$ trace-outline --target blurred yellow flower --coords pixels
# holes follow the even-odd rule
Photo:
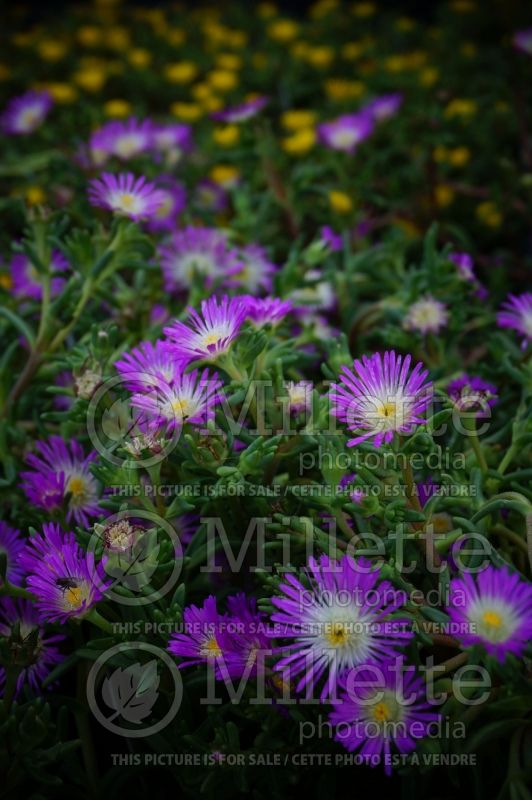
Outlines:
[[[320,68],[326,68],[334,61],[334,51],[332,48],[325,46],[320,46],[309,48],[306,54],[306,58],[311,65]]]
[[[319,0],[310,8],[310,16],[314,19],[319,19],[333,11],[337,9],[339,5],[338,0]]]
[[[448,103],[443,114],[448,118],[459,117],[471,117],[477,112],[477,106],[474,101],[467,99],[462,99],[456,98]]]
[[[488,227],[497,228],[501,226],[503,218],[501,213],[493,202],[485,201],[478,205],[476,209],[476,215],[479,221]]]
[[[415,28],[415,21],[408,17],[401,17],[396,20],[395,25],[396,29],[403,32],[409,32]]]
[[[103,37],[103,33],[102,29],[95,26],[87,25],[79,28],[76,35],[80,44],[89,47],[97,45],[101,43]]]
[[[183,61],[169,64],[164,68],[164,75],[167,80],[173,83],[184,84],[191,82],[195,78],[198,73],[198,67],[192,61]]]
[[[421,231],[412,221],[405,218],[397,217],[395,220],[395,224],[404,232],[407,237],[412,239],[417,238],[421,236]]]
[[[86,91],[95,92],[101,90],[107,78],[106,74],[102,69],[86,68],[79,71],[73,75],[73,79],[76,84]]]
[[[25,191],[25,198],[28,204],[32,206],[37,205],[44,203],[46,198],[46,194],[44,190],[39,186],[28,186]]]
[[[237,48],[245,47],[248,41],[248,36],[244,31],[236,30],[228,30],[228,45]]]
[[[276,15],[277,11],[277,7],[273,3],[267,2],[262,2],[257,5],[257,11],[259,16],[264,19],[272,17]]]
[[[280,19],[273,22],[268,26],[267,31],[269,37],[275,41],[283,43],[289,42],[295,39],[299,31],[299,27],[296,22],[286,19]]]
[[[421,86],[427,87],[431,87],[438,81],[439,77],[439,71],[434,67],[427,67],[421,71],[419,77],[419,82]]]
[[[455,196],[454,192],[452,188],[445,184],[441,184],[435,187],[434,196],[436,204],[439,208],[444,208],[450,205],[453,201]]]
[[[167,29],[164,22],[161,27],[163,29],[159,32],[164,35],[169,44],[175,47],[178,47],[183,44],[186,38],[185,32],[181,29],[177,28],[173,28]]]
[[[356,16],[360,18],[366,18],[371,16],[376,13],[377,8],[375,4],[370,2],[360,2],[362,3],[357,3],[352,6],[352,13]]]
[[[8,68],[5,64],[0,64],[0,81],[4,81],[9,79],[11,74],[9,69]]]
[[[78,93],[75,87],[70,84],[58,82],[49,82],[51,83],[41,84],[39,88],[41,88],[49,92],[55,101],[60,104],[68,104],[76,101],[78,97]]]
[[[438,163],[443,163],[447,161],[448,155],[448,150],[444,145],[439,145],[434,148],[433,155],[434,161]]]
[[[344,192],[337,190],[331,190],[328,194],[329,203],[332,210],[339,214],[347,214],[353,210],[353,203],[349,195]]]
[[[110,117],[121,118],[125,118],[132,114],[133,109],[131,105],[128,101],[121,99],[111,99],[104,104],[103,109],[105,114]]]
[[[284,112],[281,116],[280,120],[283,127],[289,130],[296,130],[313,126],[316,122],[317,116],[314,111],[301,109],[292,109]]]
[[[231,147],[238,143],[240,135],[239,129],[237,125],[226,125],[222,127],[218,127],[213,130],[213,141],[218,145],[222,147]]]
[[[226,70],[215,70],[207,75],[206,79],[211,86],[217,90],[222,92],[226,91],[230,91],[238,85],[239,79],[237,73]]]
[[[226,188],[230,188],[236,184],[240,176],[240,173],[237,167],[229,164],[220,164],[213,166],[209,172],[209,177],[216,183]]]
[[[470,0],[455,0],[449,4],[452,10],[458,13],[470,13],[476,9],[476,4]]]
[[[465,42],[461,47],[461,52],[464,56],[472,58],[478,53],[477,47],[474,43],[470,42]]]
[[[45,61],[53,62],[61,60],[66,55],[68,48],[66,44],[62,42],[54,40],[42,40],[37,46],[37,51],[41,59]]]
[[[471,152],[468,148],[464,146],[460,146],[452,149],[449,151],[448,158],[449,163],[453,166],[460,167],[466,165],[470,160]]]
[[[135,67],[142,68],[147,67],[151,63],[152,57],[151,53],[147,50],[142,48],[135,48],[128,53],[128,59],[130,64]]]
[[[331,99],[340,101],[359,98],[364,93],[365,87],[363,83],[359,81],[353,81],[341,78],[332,78],[324,82],[325,94]]]
[[[303,155],[313,148],[316,142],[316,134],[314,128],[310,127],[297,129],[291,136],[284,138],[281,142],[281,146],[284,151],[290,155]]]
[[[105,32],[105,42],[108,47],[119,51],[126,50],[130,45],[130,34],[127,28],[118,26],[108,28]]]
[[[216,65],[219,69],[224,70],[231,70],[235,71],[241,69],[243,64],[242,57],[236,54],[230,53],[219,53],[216,58]]]
[[[209,113],[215,112],[220,110],[224,107],[224,103],[222,99],[213,94],[210,94],[204,98],[199,102],[204,110]]]
[[[8,273],[0,273],[0,287],[8,291],[12,288],[12,283],[13,283],[11,275]]]
[[[342,46],[341,50],[341,54],[344,59],[349,60],[355,60],[361,57],[365,51],[366,47],[363,42],[351,42]]]
[[[190,103],[176,102],[170,106],[170,113],[181,120],[187,122],[192,122],[198,120],[203,114],[203,110],[199,105]]]
[[[261,52],[255,52],[252,57],[252,63],[255,68],[260,70],[265,68],[267,66],[268,62],[267,56]]]

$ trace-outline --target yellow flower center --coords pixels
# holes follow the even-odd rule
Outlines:
[[[207,658],[217,658],[222,655],[222,651],[215,637],[211,636],[203,645],[201,649],[201,654]]]
[[[488,610],[483,615],[483,620],[487,625],[492,626],[498,628],[502,625],[502,618],[497,612]]]
[[[67,602],[71,608],[78,608],[82,605],[83,599],[83,593],[81,587],[73,587],[68,589],[65,593],[65,598]]]
[[[349,633],[346,624],[341,622],[333,623],[327,626],[325,633],[325,638],[332,646],[337,647],[345,645],[349,638]]]
[[[379,415],[388,418],[395,417],[397,408],[396,403],[392,401],[385,402],[387,403],[382,403],[378,410]]]
[[[72,494],[73,497],[78,499],[85,495],[86,491],[85,483],[83,478],[79,477],[74,477],[69,481],[68,488],[68,492]]]
[[[182,399],[176,398],[171,404],[172,410],[176,416],[183,418],[189,416],[192,410],[191,403],[186,399]]]
[[[373,714],[375,721],[380,722],[385,722],[389,720],[392,716],[391,711],[388,705],[384,702],[378,702],[373,710]]]
[[[133,195],[126,193],[121,196],[121,203],[123,207],[127,209],[131,209],[134,203],[135,199]]]

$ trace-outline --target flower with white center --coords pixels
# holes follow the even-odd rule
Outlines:
[[[137,178],[131,173],[123,173],[116,175],[109,173],[104,173],[98,178],[90,181],[88,193],[91,204],[106,209],[123,216],[136,220],[146,219],[154,216],[165,199],[154,183],[148,182],[144,176]]]
[[[223,384],[217,378],[217,373],[211,374],[205,369],[201,374],[195,370],[189,373],[182,373],[165,386],[155,387],[150,391],[133,395],[131,402],[133,406],[146,412],[150,426],[158,428],[165,424],[165,430],[171,430],[176,427],[181,427],[185,421],[203,427],[214,414],[213,407],[219,400],[219,390]]]
[[[510,294],[507,301],[503,304],[502,309],[497,315],[497,323],[499,327],[514,329],[524,337],[522,344],[523,350],[532,339],[532,292],[527,292],[518,296]]]
[[[31,133],[41,125],[48,113],[53,103],[51,95],[47,92],[42,92],[30,91],[23,95],[12,99],[3,113],[0,119],[0,125],[5,133],[12,135],[26,135]]]
[[[169,338],[173,345],[176,357],[188,362],[196,360],[206,360],[213,361],[230,350],[246,317],[246,305],[237,297],[230,299],[226,295],[219,301],[214,297],[201,302],[201,314],[189,307],[189,318],[186,323],[177,320],[171,325],[164,328],[164,332]]]
[[[430,295],[427,295],[411,305],[405,318],[402,326],[407,330],[420,332],[421,334],[436,333],[448,323],[448,312],[444,304],[434,298]]]

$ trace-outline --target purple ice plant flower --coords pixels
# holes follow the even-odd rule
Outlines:
[[[90,181],[88,190],[89,200],[92,205],[111,211],[119,215],[125,216],[137,221],[155,216],[157,212],[164,202],[164,195],[158,190],[153,182],[148,182],[144,176],[136,178],[132,173],[121,173],[117,175],[109,173],[102,173],[100,177]]]
[[[194,202],[197,207],[202,210],[218,214],[226,211],[229,203],[229,196],[227,191],[223,186],[208,178],[200,180],[194,191]]]
[[[288,398],[288,409],[291,414],[297,414],[301,412],[310,410],[312,402],[313,383],[310,381],[290,381],[285,383],[285,388]]]
[[[177,632],[172,634],[167,648],[170,653],[181,658],[178,668],[183,668],[208,663],[212,665],[218,671],[220,662],[229,651],[226,636],[224,629],[226,617],[218,612],[216,598],[211,595],[205,599],[202,608],[192,605],[184,609],[183,616],[183,632]]]
[[[477,376],[471,376],[464,374],[459,378],[452,381],[448,384],[447,390],[449,397],[458,411],[478,411],[477,417],[487,413],[489,407],[493,407],[496,404],[498,391],[495,385],[487,382]]]
[[[89,518],[98,517],[105,513],[98,503],[99,493],[96,480],[90,471],[90,465],[96,460],[97,454],[94,450],[86,456],[80,444],[74,440],[68,445],[61,437],[53,435],[47,441],[38,441],[35,445],[39,455],[31,454],[27,456],[26,462],[33,470],[20,473],[24,481],[22,488],[31,503],[50,512],[59,508],[67,500],[67,521],[74,520],[80,527],[89,527]]]
[[[353,154],[361,142],[368,138],[372,134],[374,127],[374,123],[370,115],[363,112],[342,115],[335,120],[318,126],[318,135],[321,142],[330,149],[342,151]]]
[[[19,585],[22,577],[22,571],[17,560],[19,555],[25,547],[25,541],[18,530],[12,527],[6,522],[0,520],[0,555],[6,556],[6,578],[11,584]],[[0,586],[3,580],[0,577]]]
[[[403,322],[403,326],[405,330],[416,331],[424,335],[431,333],[437,333],[448,323],[448,312],[444,304],[427,294],[411,305]]]
[[[510,571],[507,567],[499,568],[489,565],[475,577],[466,572],[451,581],[450,585],[448,613],[452,622],[458,623],[459,632],[456,636],[464,648],[481,644],[488,653],[503,663],[508,653],[520,658],[532,639],[532,585],[522,580],[518,574]]]
[[[264,248],[259,245],[252,243],[239,249],[238,254],[241,263],[241,267],[239,271],[235,272],[230,282],[231,285],[238,286],[245,289],[251,293],[257,294],[263,291],[270,292],[273,284],[272,278],[278,267],[270,261]]]
[[[42,124],[53,104],[52,96],[46,91],[30,91],[20,96],[13,98],[8,104],[0,119],[0,126],[7,135],[23,135],[30,134]]]
[[[527,292],[520,295],[509,294],[507,301],[502,306],[502,310],[497,313],[497,323],[499,327],[513,329],[523,336],[522,348],[525,349],[527,345],[532,339],[532,292]]]
[[[128,352],[123,353],[119,360],[113,365],[124,379],[124,384],[129,390],[137,392],[149,391],[161,383],[168,384],[177,379],[184,369],[185,364],[176,358],[173,350],[166,341],[156,339],[155,343],[147,341],[143,342],[137,347]]]
[[[110,582],[104,572],[104,559],[99,564],[95,564],[94,553],[84,551],[76,541],[73,532],[64,533],[59,526],[53,523],[44,523],[41,534],[36,534],[29,540],[25,549],[19,557],[19,561],[26,574],[26,583],[28,588],[37,598],[35,605],[42,620],[51,622],[58,621],[64,624],[70,617],[82,617],[101,599]]]
[[[395,589],[389,581],[379,582],[379,570],[374,568],[368,560],[363,558],[356,560],[346,555],[336,562],[323,554],[319,559],[309,558],[307,573],[308,582],[305,586],[294,574],[286,573],[284,582],[280,584],[281,597],[273,596],[272,603],[278,610],[271,616],[272,628],[269,635],[292,640],[280,649],[282,657],[273,668],[292,678],[297,678],[296,691],[304,691],[310,698],[314,686],[325,677],[321,695],[322,700],[334,693],[339,676],[358,665],[380,664],[396,656],[399,648],[408,643],[413,635],[405,620],[391,617],[406,601],[405,593]]]
[[[271,641],[267,631],[267,623],[265,615],[258,612],[255,598],[246,596],[243,592],[227,597],[227,605],[229,621],[228,630],[230,655],[227,665],[228,674],[232,677],[254,677],[263,669],[265,656],[271,654]]]
[[[192,130],[189,125],[182,123],[174,123],[165,125],[153,125],[151,133],[151,143],[154,150],[163,154],[174,164],[180,159],[182,155],[188,152],[192,149]]]
[[[38,300],[42,299],[43,283],[43,276],[39,273],[30,260],[25,254],[17,253],[11,258],[10,267],[12,279],[12,294],[17,297]],[[59,250],[53,250],[50,259],[50,271],[52,276],[56,273],[68,270],[69,264],[64,255]],[[52,277],[50,283],[50,297],[56,297],[61,291],[65,282],[62,277]]]
[[[246,307],[238,297],[230,298],[225,296],[220,300],[214,297],[201,301],[201,313],[189,307],[189,318],[186,322],[176,321],[163,329],[173,345],[176,357],[187,361],[202,360],[214,361],[220,356],[228,353],[238,335],[246,316]]]
[[[354,362],[354,371],[344,366],[340,373],[340,383],[331,385],[332,414],[347,424],[349,430],[358,434],[347,443],[352,446],[371,438],[375,446],[380,447],[383,442],[389,443],[395,434],[409,434],[417,426],[426,421],[423,415],[432,399],[432,384],[427,382],[428,372],[419,361],[410,373],[411,356],[401,357],[393,351],[386,351],[383,355],[377,353]]]
[[[527,54],[532,56],[532,28],[528,28],[528,29],[517,31],[514,35],[512,40],[514,47],[518,49]]]
[[[343,242],[342,235],[334,231],[331,226],[321,226],[320,233],[321,239],[329,249],[330,251],[335,252],[342,250],[343,246]]]
[[[362,110],[362,112],[368,113],[375,122],[379,122],[387,119],[395,115],[398,111],[403,101],[403,96],[399,93],[393,93],[378,97],[366,104]]]
[[[377,667],[357,669],[346,675],[342,682],[342,693],[339,698],[333,701],[329,721],[336,727],[335,740],[350,752],[358,751],[371,767],[380,762],[389,776],[392,771],[392,745],[400,753],[409,753],[415,749],[417,741],[425,737],[430,731],[431,724],[439,720],[440,716],[427,701],[424,681],[416,675],[414,666],[406,666],[403,659]]]
[[[134,394],[131,400],[132,406],[145,412],[149,422],[149,427],[158,428],[165,426],[165,430],[171,431],[187,422],[199,427],[204,427],[214,416],[214,407],[220,400],[220,390],[222,386],[222,382],[218,380],[216,373],[212,374],[206,369],[200,373],[198,369],[188,373],[182,373],[174,378],[168,383],[153,387],[147,392]]]
[[[468,282],[475,283],[476,281],[476,277],[474,273],[474,264],[472,256],[468,253],[464,252],[451,252],[448,257],[450,261],[454,263],[457,267],[459,276],[464,280]]]
[[[146,225],[149,231],[154,232],[171,231],[175,230],[177,218],[183,211],[186,205],[186,192],[183,184],[176,180],[171,176],[159,176],[154,182],[158,192],[160,204],[153,214],[148,220]]]
[[[135,118],[131,118],[125,121],[110,121],[92,133],[89,142],[89,149],[95,164],[100,165],[106,161],[108,157],[115,156],[124,162],[150,150],[153,140],[153,123],[149,120],[140,121]]]
[[[42,683],[52,669],[65,658],[56,645],[65,640],[63,635],[49,635],[45,633],[38,611],[33,603],[27,600],[4,597],[0,599],[0,636],[11,640],[13,652],[16,648],[17,665],[22,666],[17,678],[15,693],[15,698],[19,695],[26,683],[34,693],[39,694],[42,689]],[[0,690],[3,694],[6,678],[6,672],[5,667],[0,667]]]
[[[237,250],[229,246],[225,233],[217,229],[204,227],[189,226],[175,232],[165,244],[160,246],[159,250],[166,291],[178,291],[189,289],[196,277],[209,286],[216,282],[227,283],[228,279],[243,268],[242,261]]]
[[[246,318],[257,328],[267,325],[277,326],[293,309],[293,303],[289,300],[282,300],[279,298],[268,297],[264,298],[257,298],[250,295],[244,295],[241,298],[246,308]]]
[[[258,114],[269,102],[267,98],[262,96],[246,101],[240,105],[224,109],[210,114],[214,120],[232,124],[238,124],[244,122]]]

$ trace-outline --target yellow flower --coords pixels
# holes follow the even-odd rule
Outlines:
[[[493,228],[497,228],[501,226],[503,220],[502,215],[493,202],[485,201],[477,206],[476,211],[476,215],[479,221],[489,227]]]
[[[86,68],[74,74],[73,79],[75,83],[86,91],[97,92],[102,88],[107,78],[106,74],[102,69]]]
[[[401,17],[396,20],[395,25],[396,29],[403,32],[409,32],[415,28],[415,21],[408,17]]]
[[[435,198],[436,205],[440,208],[444,208],[448,206],[453,202],[454,198],[454,192],[452,188],[444,184],[436,186],[434,194]]]
[[[313,19],[319,19],[325,16],[331,12],[337,9],[339,4],[337,0],[319,0],[310,8],[310,14]]]
[[[41,187],[37,186],[29,186],[25,191],[25,196],[26,200],[29,205],[38,205],[44,203],[46,196],[45,192]]]
[[[305,127],[297,130],[291,136],[284,138],[281,142],[281,146],[284,151],[290,155],[303,155],[314,147],[316,140],[316,134],[314,128],[310,127]]]
[[[309,50],[309,46],[306,42],[300,41],[295,41],[291,46],[290,51],[294,58],[299,58],[303,59],[306,58]]]
[[[183,61],[166,65],[164,72],[165,78],[172,83],[183,84],[189,83],[195,78],[198,73],[198,67],[192,61]]]
[[[212,92],[212,88],[208,84],[203,82],[203,83],[194,84],[190,90],[191,95],[197,100],[200,101],[207,98],[211,96]]]
[[[215,143],[222,147],[231,147],[237,143],[238,143],[240,134],[238,126],[233,124],[215,128],[213,132],[213,139]]]
[[[360,18],[367,18],[371,16],[375,13],[377,9],[375,4],[370,2],[364,2],[360,3],[356,3],[352,8],[352,13],[356,16]]]
[[[468,13],[474,11],[476,7],[475,3],[470,0],[454,0],[454,2],[451,2],[450,6],[452,10],[458,13]]]
[[[470,42],[465,42],[461,47],[461,53],[465,56],[470,58],[474,57],[477,53],[477,47],[474,43]]]
[[[219,53],[216,59],[216,65],[219,69],[224,70],[234,71],[238,70],[242,68],[243,62],[242,57],[236,54],[230,53]]]
[[[407,219],[399,217],[395,218],[395,224],[403,231],[408,238],[412,239],[417,238],[421,236],[421,231],[414,223]]]
[[[331,47],[324,46],[313,47],[308,50],[306,54],[306,58],[311,65],[320,68],[325,68],[329,66],[334,59],[334,51]]]
[[[212,167],[209,173],[209,177],[216,183],[226,188],[230,188],[236,184],[240,176],[240,173],[237,167],[227,164],[219,164],[213,167]]]
[[[12,276],[8,273],[0,273],[0,287],[8,291],[12,288]]]
[[[216,70],[207,74],[207,80],[210,85],[217,90],[222,92],[226,91],[230,91],[238,85],[238,75],[234,72],[226,70]]]
[[[267,31],[269,37],[275,41],[283,43],[289,42],[294,40],[298,34],[299,30],[299,26],[294,21],[286,19],[279,19],[269,25]]]
[[[268,62],[267,58],[265,54],[261,52],[255,52],[252,57],[252,63],[255,68],[259,70],[263,69],[267,66]]]
[[[152,59],[152,55],[148,50],[141,48],[135,48],[129,52],[128,57],[129,62],[135,67],[142,68],[147,67],[150,63]]]
[[[204,110],[210,113],[218,111],[222,109],[225,103],[218,97],[212,94],[210,94],[204,98],[199,102]]]
[[[449,151],[448,158],[449,163],[453,166],[460,167],[465,165],[469,162],[471,155],[470,149],[464,146],[459,146],[461,147],[454,148]]]
[[[448,103],[445,109],[444,115],[448,118],[459,117],[471,117],[477,112],[477,104],[472,100],[456,98]]]
[[[422,70],[419,76],[419,82],[421,86],[427,87],[431,87],[438,81],[439,77],[439,71],[434,67],[427,67]]]
[[[447,161],[448,157],[448,151],[446,147],[442,145],[439,145],[434,148],[433,155],[434,161],[438,163],[443,163]]]
[[[61,60],[66,54],[68,49],[66,45],[62,42],[54,40],[42,40],[37,47],[37,51],[41,59],[45,61],[53,62]]]
[[[331,190],[328,194],[329,203],[332,210],[339,214],[347,214],[353,210],[353,203],[349,195],[344,192],[337,190]]]
[[[270,18],[276,15],[277,11],[277,7],[273,3],[267,2],[262,2],[258,4],[257,9],[258,15],[263,19]]]
[[[132,106],[128,101],[121,99],[111,99],[105,103],[103,108],[106,115],[110,117],[121,118],[128,117],[132,112]]]
[[[4,81],[9,79],[11,74],[10,71],[6,65],[2,64],[0,64],[0,81]]]
[[[243,47],[247,44],[248,38],[247,34],[243,31],[237,30],[227,30],[227,39],[229,46],[237,48]]]
[[[314,111],[301,109],[287,110],[282,114],[280,120],[283,127],[289,130],[299,130],[297,129],[312,127],[316,121],[316,114]]]
[[[384,62],[385,69],[390,72],[395,73],[403,71],[406,67],[405,58],[401,55],[393,55],[386,58]]]
[[[101,43],[103,36],[103,31],[99,27],[87,25],[79,28],[77,32],[77,38],[80,44],[89,47],[95,46]]]
[[[186,38],[185,32],[181,29],[177,28],[166,29],[166,25],[163,23],[160,33],[164,35],[169,44],[175,47],[178,47],[183,44]]]
[[[34,36],[32,32],[23,32],[12,35],[11,41],[17,46],[20,47],[27,47],[33,44]]]
[[[124,27],[116,26],[117,27],[112,27],[106,30],[105,35],[105,41],[108,47],[119,51],[126,50],[130,44],[130,35],[128,30]]]
[[[42,88],[49,92],[56,102],[62,104],[68,104],[73,102],[77,99],[78,95],[76,88],[69,84],[57,82],[42,84]]]
[[[180,102],[174,102],[170,108],[170,113],[185,122],[193,122],[200,118],[203,114],[202,108],[196,104]]]
[[[352,42],[344,45],[341,49],[341,53],[342,57],[346,60],[355,60],[361,57],[366,50],[366,46],[361,42]]]
[[[363,83],[359,81],[352,81],[341,78],[332,78],[324,82],[324,88],[328,97],[334,100],[340,101],[359,98],[364,92],[365,87]]]

